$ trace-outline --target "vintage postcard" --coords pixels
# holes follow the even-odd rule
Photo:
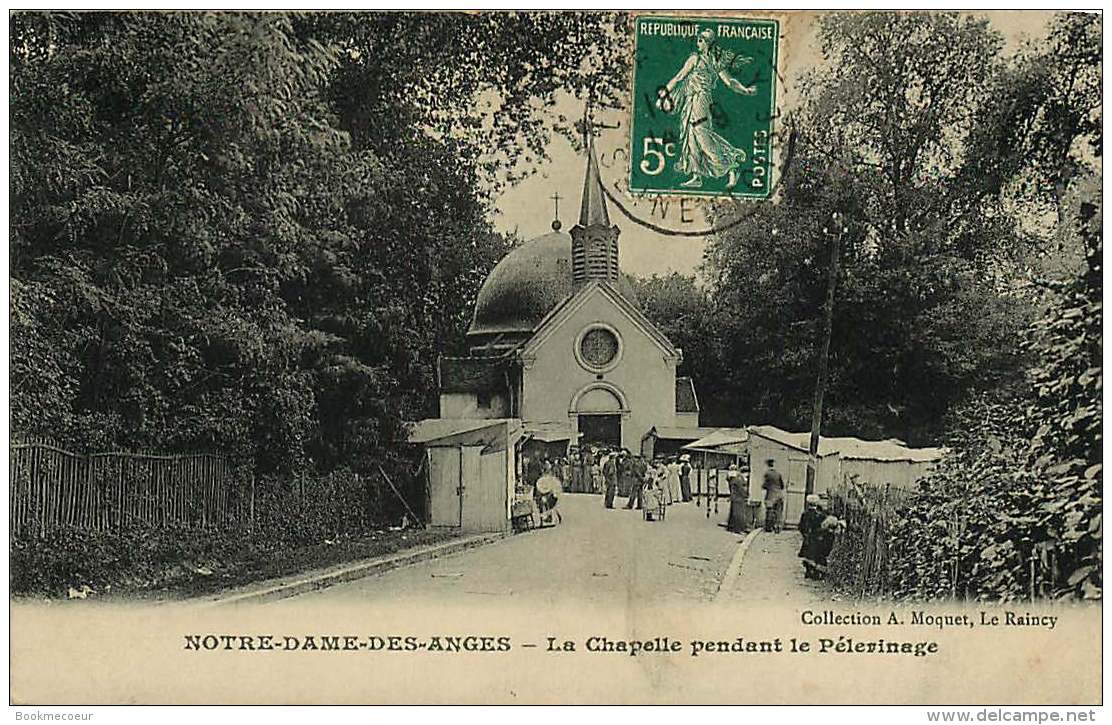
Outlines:
[[[1102,15],[1078,12],[646,12],[13,12],[9,17],[9,424],[10,702],[30,717],[51,707],[129,704],[774,704],[962,706],[983,722],[1054,704],[1062,721],[1088,721],[1102,700],[1103,504]]]

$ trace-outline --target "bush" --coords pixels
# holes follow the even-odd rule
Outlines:
[[[125,530],[108,532],[66,528],[56,529],[41,537],[33,537],[11,541],[10,586],[13,594],[64,595],[68,588],[86,585],[101,593],[112,585],[129,584],[144,588],[174,578],[187,569],[209,568],[233,556],[242,556],[253,543],[243,533],[232,530],[193,530],[136,526]]]
[[[1086,249],[1087,269],[1068,282],[1050,285],[1055,292],[1047,314],[1028,329],[1025,346],[1031,358],[1030,389],[1010,399],[972,401],[955,415],[951,443],[953,452],[915,492],[890,513],[892,522],[885,536],[890,555],[877,572],[881,587],[898,597],[928,599],[955,595],[981,600],[1010,600],[1039,596],[1102,599],[1102,277],[1102,240],[1099,195],[1094,203],[1083,204],[1078,229]],[[849,530],[834,552],[834,581],[851,589],[870,553],[862,544],[861,529],[876,524],[867,516]]]
[[[343,468],[329,475],[287,479],[268,477],[255,481],[254,526],[246,519],[215,530],[180,526],[164,528],[138,523],[117,531],[97,531],[75,528],[55,528],[41,535],[34,531],[11,541],[11,592],[18,594],[64,595],[70,587],[86,585],[101,593],[110,585],[139,589],[154,588],[183,577],[191,577],[199,570],[218,571],[231,562],[241,561],[275,551],[360,537],[401,522],[406,509],[379,475],[365,476]],[[410,481],[401,462],[395,462],[393,480],[419,514],[414,488],[418,482]]]

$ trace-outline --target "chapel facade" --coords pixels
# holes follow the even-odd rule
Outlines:
[[[610,222],[594,151],[589,149],[578,223],[567,233],[555,230],[517,246],[494,267],[480,291],[467,337],[469,356],[443,357],[437,362],[441,418],[521,418],[526,432],[541,440],[622,446],[639,452],[642,439],[652,427],[698,427],[699,405],[691,379],[675,374],[683,354],[641,311],[629,279],[622,274],[619,263],[619,228]]]

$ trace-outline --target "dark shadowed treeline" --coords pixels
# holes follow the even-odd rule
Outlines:
[[[261,472],[360,464],[394,449],[402,420],[435,413],[435,359],[460,344],[478,287],[509,244],[488,224],[490,193],[541,157],[552,128],[542,122],[557,90],[583,88],[585,75],[617,55],[603,52],[595,65],[581,61],[609,43],[615,20],[610,15],[400,14],[18,13],[11,17],[11,378],[13,430],[52,437],[80,450],[145,449],[229,452],[255,459]],[[615,92],[605,82],[595,89],[604,100]]]
[[[781,125],[798,132],[793,160],[780,184],[780,202],[760,206],[745,222],[710,240],[700,282],[680,276],[643,280],[638,291],[649,314],[685,351],[685,369],[697,382],[705,425],[770,423],[796,430],[808,430],[831,241],[843,229],[823,433],[902,438],[913,444],[932,444],[945,437],[952,408],[983,392],[1026,388],[1025,370],[1038,362],[1022,344],[1026,328],[1057,300],[1050,291],[1054,283],[1085,272],[1085,253],[1079,237],[1063,220],[1067,207],[1078,205],[1077,184],[1100,167],[1100,19],[1093,15],[1058,15],[1043,38],[1009,56],[1001,53],[1004,41],[988,22],[970,14],[858,13],[823,16],[820,35],[825,62],[804,79],[801,108]]]

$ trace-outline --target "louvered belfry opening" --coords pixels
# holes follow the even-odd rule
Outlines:
[[[570,231],[572,242],[572,270],[573,286],[578,287],[590,280],[596,279],[617,282],[620,274],[618,244],[619,228],[610,224],[593,145],[588,150],[588,159],[578,223]]]

